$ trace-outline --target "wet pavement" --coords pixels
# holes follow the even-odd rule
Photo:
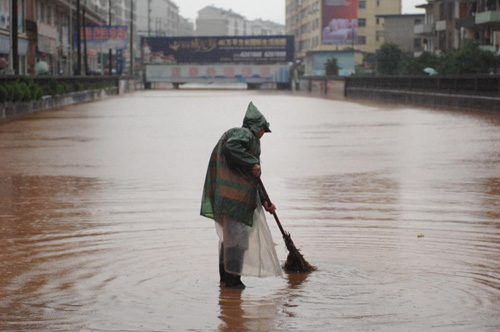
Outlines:
[[[285,92],[179,90],[175,91],[148,91],[57,109],[0,125],[0,331],[432,331],[499,331],[500,325],[500,114],[441,110],[332,100],[293,95]],[[199,216],[201,191],[210,152],[224,130],[241,125],[246,106],[251,100],[267,116],[273,131],[262,139],[263,180],[284,226],[309,262],[319,267],[317,271],[308,275],[286,275],[282,278],[243,278],[248,288],[242,291],[221,289],[218,282],[217,239],[213,222]],[[286,259],[286,249],[272,217],[267,217],[281,262]]]

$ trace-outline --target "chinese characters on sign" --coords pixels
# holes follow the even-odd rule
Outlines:
[[[80,35],[82,44],[86,38],[87,48],[96,49],[111,49],[122,50],[127,48],[128,44],[128,26],[112,26],[106,25],[104,26],[85,26],[85,32],[83,26],[80,30]]]
[[[143,37],[141,41],[141,47],[143,63],[168,64],[189,63],[271,63],[290,62],[294,60],[294,37],[287,35],[276,35],[272,36],[240,36],[230,37],[226,36],[212,37]]]
[[[208,82],[242,82],[253,83],[274,82],[287,83],[289,79],[289,72],[288,65],[276,65],[278,64],[266,65],[238,64],[212,65],[201,65],[189,64],[167,65],[146,65],[146,76],[148,82],[182,82],[180,83],[205,81]]]

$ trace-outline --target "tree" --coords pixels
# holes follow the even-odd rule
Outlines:
[[[403,73],[413,75],[424,75],[424,68],[433,68],[439,72],[440,68],[440,58],[436,55],[432,54],[428,52],[423,52],[420,56],[416,57],[409,57],[405,63],[405,69]]]
[[[474,43],[471,43],[453,53],[453,72],[449,74],[486,74],[498,67],[500,62],[500,58],[490,51],[480,49],[478,45]]]
[[[399,73],[401,69],[404,59],[404,55],[400,48],[396,44],[390,43],[384,43],[376,52],[377,68],[379,73],[389,75],[395,75]]]
[[[336,58],[335,57],[331,57],[326,61],[324,65],[325,67],[325,72],[327,76],[332,75],[338,75],[338,72],[340,69],[339,65],[338,67],[338,62]]]
[[[423,75],[423,69],[429,67],[434,69],[440,74],[444,75],[467,74],[486,74],[492,71],[495,73],[500,65],[500,57],[489,51],[480,49],[477,44],[471,43],[458,50],[453,50],[445,52],[439,55],[432,54],[427,52],[422,53],[419,57],[413,58],[409,58],[406,63],[404,73],[406,74],[419,75]]]

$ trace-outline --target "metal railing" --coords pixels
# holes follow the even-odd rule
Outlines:
[[[500,96],[500,75],[455,75],[451,76],[408,76],[404,77],[394,76],[352,76],[346,78],[345,89],[354,88],[365,88],[399,90],[435,92],[453,94],[479,95],[484,96]]]

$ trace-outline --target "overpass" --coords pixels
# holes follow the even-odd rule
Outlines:
[[[278,88],[288,88],[290,79],[289,70],[289,64],[294,61],[294,41],[293,36],[283,35],[274,35],[272,36],[228,36],[194,37],[142,37],[141,42],[141,56],[145,71],[145,81],[147,85],[155,82],[171,83],[175,87],[185,83],[247,83],[249,88],[256,88],[265,83],[273,84]]]

